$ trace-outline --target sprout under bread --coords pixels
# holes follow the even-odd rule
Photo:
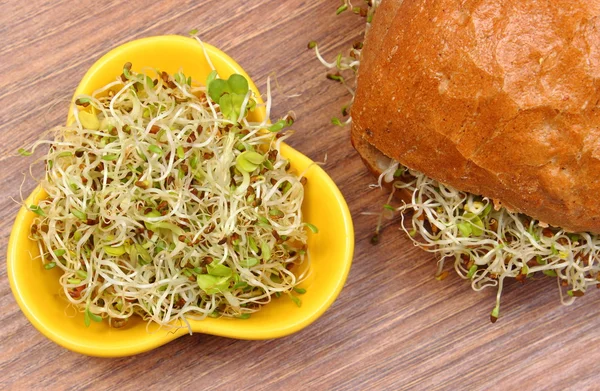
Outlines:
[[[51,146],[45,159],[46,173],[41,185],[49,197],[28,208],[37,214],[30,237],[38,243],[41,257],[47,269],[61,268],[60,282],[65,296],[84,316],[86,324],[107,319],[112,327],[122,327],[134,313],[163,326],[177,327],[188,320],[223,316],[245,318],[275,297],[285,293],[300,306],[300,299],[292,294],[305,275],[291,272],[296,266],[308,262],[307,237],[301,209],[304,194],[303,179],[279,152],[281,143],[292,133],[276,133],[292,123],[286,119],[270,131],[267,122],[251,123],[245,117],[257,104],[246,79],[238,74],[224,80],[211,73],[205,87],[180,72],[172,76],[158,70],[135,73],[127,63],[118,79],[88,96],[80,96],[76,101],[73,124],[56,129],[54,141],[38,141],[33,148],[48,142]]]
[[[401,213],[402,228],[416,245],[425,250],[438,255],[438,276],[442,274],[446,263],[451,263],[460,277],[471,280],[471,287],[477,291],[490,287],[497,287],[496,304],[491,315],[492,322],[498,318],[504,278],[514,278],[523,283],[537,273],[557,278],[560,287],[568,287],[566,298],[560,288],[562,304],[571,304],[576,297],[583,296],[589,287],[600,286],[600,235],[585,232],[571,233],[559,228],[555,228],[519,213],[509,211],[493,200],[457,190],[416,171],[407,169],[392,161],[379,179],[392,184],[394,190],[406,189],[411,195],[411,201],[394,209]]]

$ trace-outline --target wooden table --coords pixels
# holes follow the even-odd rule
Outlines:
[[[1,265],[5,265],[6,245],[20,197],[19,190],[31,160],[13,156],[18,148],[64,120],[71,94],[88,67],[101,55],[117,45],[136,38],[166,34],[184,34],[196,27],[204,40],[225,50],[246,69],[263,91],[268,75],[276,74],[280,87],[273,104],[276,117],[292,109],[297,113],[296,134],[289,143],[315,160],[327,159],[325,167],[345,195],[355,221],[356,245],[354,263],[345,287],[335,304],[314,324],[292,336],[270,341],[241,341],[204,335],[186,336],[153,351],[133,357],[118,359],[92,358],[69,352],[43,337],[22,315],[10,292],[5,266],[0,267],[0,301],[2,321],[0,331],[0,389],[69,389],[93,387],[100,389],[315,389],[574,389],[600,389],[600,378],[596,371],[600,361],[599,292],[594,290],[568,308],[560,305],[555,281],[543,278],[526,284],[508,283],[503,296],[502,317],[495,325],[488,320],[496,293],[491,290],[477,293],[453,273],[442,282],[435,280],[435,258],[417,249],[398,232],[398,221],[389,221],[379,246],[369,243],[377,218],[363,213],[379,211],[387,193],[367,187],[374,182],[349,143],[349,129],[331,125],[330,120],[350,97],[344,87],[325,78],[325,70],[305,46],[311,38],[320,42],[324,54],[329,60],[359,39],[365,21],[350,13],[335,16],[338,1],[221,1],[68,1],[12,0],[0,2],[0,142],[2,167],[0,174],[0,229]],[[20,189],[26,196],[35,184],[29,179]]]

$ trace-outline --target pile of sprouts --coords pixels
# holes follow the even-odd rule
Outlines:
[[[443,184],[417,171],[411,170],[394,161],[382,166],[382,173],[376,187],[381,187],[383,183],[390,185],[392,191],[387,202],[379,213],[379,220],[372,242],[377,244],[383,217],[393,218],[396,212],[400,212],[401,229],[411,238],[415,245],[439,257],[436,279],[443,280],[449,273],[444,267],[450,262],[459,276],[470,281],[473,289],[479,291],[487,287],[497,287],[496,304],[491,313],[491,321],[495,323],[500,313],[500,302],[504,281],[508,276],[522,283],[538,274],[556,278],[562,303],[568,305],[594,285],[600,288],[600,236],[592,233],[570,233],[518,213],[510,211],[488,198],[459,191]],[[343,83],[354,96],[355,84],[349,85],[346,80],[351,79],[355,82],[360,62],[361,42],[355,43],[346,56],[339,53],[334,62],[328,62],[322,57],[315,42],[309,42],[309,48],[314,48],[319,59],[324,65],[335,72],[327,75],[328,79]],[[337,13],[350,9],[357,13],[367,17],[366,33],[379,1],[366,2],[368,9],[354,7],[344,0]],[[396,190],[410,194],[410,202],[404,202],[399,206],[391,206]],[[343,116],[349,116],[343,122],[334,116],[331,123],[343,126],[351,123],[350,109],[352,101],[342,109]]]
[[[505,278],[510,277],[523,283],[537,273],[557,278],[562,304],[571,304],[576,297],[583,296],[587,288],[594,286],[600,287],[600,235],[588,233],[571,233],[515,212],[510,211],[491,199],[456,190],[424,175],[419,172],[407,169],[393,160],[387,169],[382,172],[380,180],[391,184],[393,189],[388,203],[384,205],[383,210],[401,212],[401,227],[419,248],[439,255],[437,279],[444,279],[449,273],[443,268],[447,262],[451,263],[460,277],[470,280],[473,289],[479,291],[487,287],[497,287],[496,304],[491,313],[491,319],[494,323],[499,316],[501,294]],[[396,190],[407,190],[411,196],[410,202],[394,208],[390,203]],[[379,234],[378,226],[375,239]]]
[[[283,132],[294,120],[288,116],[272,124],[248,122],[247,113],[257,108],[257,102],[244,77],[236,74],[221,80],[214,70],[202,86],[181,72],[171,75],[152,68],[136,74],[127,62],[119,78],[88,96],[79,96],[75,103],[73,124],[56,129],[54,141],[37,141],[32,148],[48,143],[50,147],[45,159],[45,175],[40,184],[49,196],[28,209],[37,214],[29,236],[38,243],[42,261],[46,269],[61,268],[60,283],[66,297],[84,316],[86,325],[106,318],[111,327],[123,327],[133,315],[169,327],[180,327],[191,319],[198,320],[207,317],[227,317],[246,318],[276,297],[285,295],[299,305],[304,290],[295,286],[306,276],[298,269],[308,270],[307,238],[305,226],[316,232],[316,227],[302,221],[301,209],[306,179],[291,169],[289,161],[279,154],[281,144],[292,132]],[[267,117],[270,103],[268,94]]]

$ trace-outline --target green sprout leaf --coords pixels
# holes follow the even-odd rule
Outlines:
[[[242,267],[250,268],[258,264],[259,262],[257,258],[256,258],[251,257],[239,262]]]
[[[480,215],[481,217],[485,217],[488,216],[492,209],[492,205],[490,202],[481,213]]]
[[[180,72],[179,72],[174,75],[175,82],[178,84],[185,84],[185,75],[184,75]]]
[[[253,164],[258,165],[262,163],[264,159],[264,155],[262,155],[256,152],[250,151],[246,151],[240,155],[244,155],[245,159],[249,161],[249,162]]]
[[[57,156],[57,158],[69,157],[73,156],[73,153],[70,151],[66,151],[59,153]]]
[[[346,4],[344,4],[339,7],[338,7],[336,11],[336,15],[338,15],[347,10],[348,9],[348,5]]]
[[[496,322],[499,316],[499,308],[497,305],[492,311],[490,317],[491,322],[494,323]]]
[[[271,256],[271,250],[269,244],[266,242],[262,242],[261,247],[261,256],[263,260],[268,261],[270,260]]]
[[[197,283],[200,288],[207,294],[215,294],[227,291],[229,278],[227,277],[221,277],[215,276],[208,274],[201,274],[196,277]]]
[[[246,95],[244,94],[239,94],[233,93],[228,95],[232,96],[231,97],[232,107],[232,111],[230,114],[229,119],[232,121],[237,121],[238,118],[241,112],[241,108],[244,102]]]
[[[218,75],[217,71],[215,70],[213,70],[208,76],[206,81],[206,85],[207,87],[215,80]]]
[[[84,320],[86,327],[90,327],[91,321],[97,322],[101,322],[102,321],[102,317],[96,314],[92,313],[89,309],[89,307],[86,307],[84,314]]]
[[[476,265],[472,265],[469,270],[466,277],[467,279],[471,279],[474,275],[477,270],[478,270],[478,266]]]
[[[265,228],[270,228],[271,226],[268,220],[263,216],[259,216],[257,219],[257,226]]]
[[[149,145],[148,148],[149,151],[162,156],[163,152],[162,148],[156,145]]]
[[[286,181],[284,186],[282,190],[283,195],[284,194],[288,194],[286,193],[291,190],[292,186],[292,184],[288,181]]]
[[[131,71],[132,64],[129,62],[128,62],[124,64],[123,69],[123,75],[128,79],[130,79],[132,75],[131,74],[130,69]]]
[[[236,168],[241,172],[245,172],[250,173],[257,169],[260,164],[264,161],[264,156],[256,152],[252,151],[245,151],[239,155],[236,159]]]
[[[227,82],[231,91],[231,92],[245,96],[249,90],[249,86],[248,82],[244,76],[237,74],[232,74],[229,78]]]
[[[134,255],[138,263],[143,266],[148,264],[152,262],[152,258],[146,249],[140,244],[136,243],[134,247],[135,251]]]
[[[46,215],[44,211],[37,205],[32,204],[30,205],[29,206],[29,210],[43,217],[47,216]]]
[[[86,309],[84,312],[84,323],[86,327],[90,327],[91,323],[91,319],[89,313],[90,312]]]
[[[483,222],[479,216],[474,214],[475,213],[467,212],[463,214],[463,216],[467,221],[465,223],[470,225],[470,230],[472,235],[475,236],[480,236],[483,234],[484,226]]]
[[[214,288],[217,284],[219,280],[219,278],[218,277],[206,274],[202,274],[197,276],[197,283],[200,288],[201,289],[210,295],[209,291],[212,292]]]
[[[284,213],[280,210],[276,208],[273,208],[269,210],[269,215],[273,217],[274,218],[279,218],[284,216]]]
[[[136,151],[138,155],[141,158],[145,161],[147,161],[148,160],[145,154],[138,148],[137,150],[136,148]]]
[[[249,236],[248,239],[248,244],[250,248],[254,253],[258,253],[258,247],[256,243],[256,242],[252,236]]]
[[[89,315],[92,321],[97,322],[102,322],[102,317],[98,315],[94,314],[91,312],[89,312]]]
[[[221,111],[225,117],[233,122],[237,121],[242,111],[243,105],[249,90],[249,84],[247,80],[244,76],[237,74],[233,74],[226,80],[216,78],[217,74],[213,70],[207,79],[207,84],[208,94],[212,101],[219,104]],[[253,109],[255,102],[249,99],[246,109]]]
[[[193,170],[197,169],[199,162],[199,158],[195,153],[194,156],[193,154],[189,160],[190,166]]]
[[[18,153],[22,156],[28,156],[32,155],[32,152],[28,151],[23,148],[19,148],[18,151]]]
[[[83,221],[87,221],[87,214],[81,211],[74,209],[71,211],[74,216]]]
[[[208,93],[210,98],[215,102],[222,105],[220,101],[223,94],[230,92],[229,85],[225,80],[221,79],[213,79],[208,86]],[[210,79],[210,74],[209,77]]]
[[[301,307],[302,303],[301,299],[291,294],[288,294],[291,300],[299,307]]]
[[[270,279],[274,282],[278,284],[283,282],[282,281],[281,277],[277,274],[271,274]]]
[[[305,226],[309,228],[312,232],[316,234],[317,233],[319,232],[318,228],[314,225],[310,223],[304,223]]]
[[[233,274],[233,270],[225,265],[213,262],[207,266],[207,271],[209,275],[219,277],[231,277]]]
[[[267,128],[268,131],[273,132],[277,132],[283,129],[286,125],[287,124],[285,120],[282,119],[271,125]]]
[[[153,87],[154,83],[152,79],[147,74],[144,79],[144,82],[148,88],[149,88]]]
[[[338,73],[334,74],[327,74],[327,79],[342,83],[344,83],[345,79]],[[335,120],[339,121],[340,120],[334,117]],[[341,126],[341,122],[339,122],[340,127]]]
[[[331,122],[333,125],[340,126],[344,126],[342,122],[341,122],[339,118],[335,117],[334,116],[331,120]]]
[[[172,232],[177,236],[184,235],[185,231],[180,227],[173,223],[165,221],[162,221],[154,223],[150,222],[146,222],[144,223],[147,229],[151,230],[152,231],[158,231],[159,229],[163,229],[168,230]]]
[[[105,161],[112,161],[117,160],[119,156],[115,154],[109,154],[102,156],[102,158],[101,159]]]
[[[552,255],[558,255],[559,253],[559,252],[556,248],[554,241],[551,245],[551,251]]]
[[[122,246],[113,247],[109,246],[104,246],[103,248],[106,254],[113,256],[119,256],[123,255],[127,252],[125,246],[120,245]]]
[[[176,150],[177,157],[180,159],[184,159],[185,157],[185,152],[183,146],[178,146]]]
[[[222,96],[221,95],[219,102],[220,107],[221,111],[226,118],[231,119],[235,114],[234,106],[232,100],[232,95],[230,94],[226,94]]]

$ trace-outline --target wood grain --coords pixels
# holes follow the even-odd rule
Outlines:
[[[524,285],[509,283],[503,296],[502,317],[495,325],[488,322],[495,291],[472,292],[468,284],[453,274],[441,283],[434,279],[435,259],[416,248],[398,232],[398,221],[388,221],[380,245],[372,246],[369,240],[377,218],[363,213],[375,211],[384,202],[386,193],[367,187],[373,181],[350,145],[348,129],[333,126],[329,122],[349,97],[344,87],[324,79],[324,70],[305,46],[311,38],[320,42],[325,56],[330,59],[360,38],[363,20],[349,13],[335,17],[338,0],[318,1],[287,0],[283,1],[71,1],[0,1],[0,194],[0,306],[3,326],[0,330],[0,389],[224,389],[288,390],[428,389],[600,389],[597,365],[600,360],[598,316],[600,294],[595,290],[569,307],[560,306],[555,281],[540,279]],[[327,159],[325,167],[345,195],[356,225],[356,247],[354,263],[346,285],[337,301],[318,321],[295,335],[271,341],[240,341],[203,335],[186,336],[151,352],[123,359],[90,358],[65,350],[46,339],[29,324],[14,301],[6,278],[6,246],[20,197],[35,187],[31,179],[22,184],[31,160],[14,156],[17,149],[65,119],[68,100],[85,71],[98,57],[116,45],[140,37],[167,34],[184,34],[196,27],[204,40],[224,49],[244,67],[263,91],[267,77],[275,73],[280,85],[274,104],[275,117],[293,109],[298,115],[297,132],[289,143],[315,160]]]

